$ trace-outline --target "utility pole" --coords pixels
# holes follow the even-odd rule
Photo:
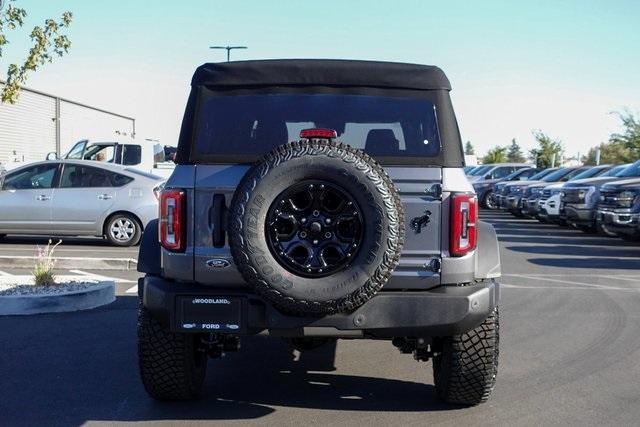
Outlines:
[[[213,49],[225,49],[227,52],[227,62],[231,61],[230,60],[230,54],[231,50],[236,49],[247,49],[247,47],[245,46],[211,46],[208,48]]]

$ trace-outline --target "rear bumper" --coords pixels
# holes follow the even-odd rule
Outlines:
[[[320,336],[353,338],[378,338],[446,336],[463,333],[479,325],[497,306],[499,298],[499,284],[492,280],[466,286],[443,286],[429,291],[407,292],[381,292],[353,312],[316,317],[301,317],[284,314],[256,295],[246,290],[213,288],[169,281],[153,276],[147,276],[139,280],[143,303],[153,316],[174,332],[190,332],[181,328],[177,305],[178,297],[210,298],[215,297],[238,297],[243,300],[241,318],[242,327],[238,331],[239,336],[266,333],[270,335],[291,337]]]

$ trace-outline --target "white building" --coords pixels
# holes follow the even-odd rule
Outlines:
[[[0,103],[0,162],[9,170],[18,163],[44,160],[48,152],[63,154],[78,141],[84,139],[105,141],[120,140],[135,137],[135,119],[88,105],[29,89],[23,88],[16,104]],[[4,82],[0,80],[0,90]]]

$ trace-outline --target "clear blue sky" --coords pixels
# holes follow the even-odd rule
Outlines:
[[[224,60],[224,51],[209,51],[209,44],[244,44],[250,49],[232,53],[235,59],[294,58],[345,58],[385,60],[439,65],[448,74],[454,89],[452,93],[464,140],[471,140],[481,154],[495,144],[506,144],[515,136],[527,149],[533,145],[531,130],[538,128],[563,140],[569,154],[582,153],[617,129],[617,120],[609,112],[626,107],[640,111],[640,1],[350,1],[155,1],[17,0],[30,14],[27,27],[69,9],[75,14],[70,34],[73,44],[70,55],[47,66],[30,78],[28,86],[137,117],[139,137],[160,138],[165,144],[175,143],[192,71],[203,62]],[[6,58],[0,59],[0,74],[4,72],[9,61],[23,58],[27,45],[25,32],[13,34]]]

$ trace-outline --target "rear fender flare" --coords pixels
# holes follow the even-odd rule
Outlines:
[[[497,278],[501,276],[501,267],[499,247],[496,233],[494,227],[489,223],[482,221],[478,221],[478,230],[476,256],[475,279],[484,279]]]
[[[137,271],[152,275],[161,276],[161,249],[158,236],[158,219],[152,219],[147,225],[143,234],[139,249]]]

